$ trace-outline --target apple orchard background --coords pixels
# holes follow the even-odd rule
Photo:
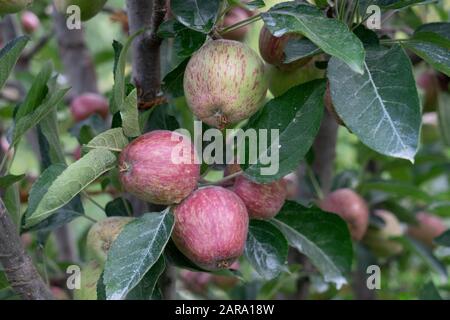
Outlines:
[[[434,238],[450,227],[450,98],[448,76],[435,70],[426,62],[409,52],[423,110],[419,149],[414,163],[382,155],[368,148],[345,126],[338,127],[333,117],[326,118],[329,128],[321,129],[314,145],[315,156],[311,151],[298,169],[289,175],[289,200],[306,206],[312,194],[319,196],[325,190],[352,189],[364,198],[370,210],[369,228],[362,238],[354,241],[351,271],[347,276],[348,283],[337,289],[333,283],[326,282],[321,274],[305,256],[290,248],[286,264],[272,276],[262,277],[245,257],[240,258],[235,270],[209,273],[187,270],[185,261],[176,260],[162,275],[158,285],[163,297],[183,299],[450,299],[450,283],[447,276],[450,259],[449,233],[433,242]],[[131,82],[132,63],[130,56],[124,61],[115,62],[118,50],[129,39],[124,0],[109,0],[101,13],[82,24],[84,32],[68,39],[62,30],[64,23],[51,15],[48,1],[37,1],[28,9],[39,17],[40,25],[28,35],[32,38],[0,95],[0,114],[1,158],[8,152],[14,109],[24,98],[45,64],[51,61],[54,71],[60,74],[57,82],[71,88],[57,108],[57,121],[61,146],[67,163],[74,163],[81,155],[81,146],[97,135],[109,129],[117,119],[99,112],[86,118],[70,112],[69,103],[83,92],[97,92],[110,99],[115,83],[113,68],[124,62],[125,82]],[[106,216],[125,216],[131,213],[149,212],[140,202],[126,196],[111,172],[87,187],[81,197],[86,217],[68,218],[66,226],[58,220],[58,228],[49,227],[22,233],[21,240],[34,265],[56,299],[94,299],[99,297],[97,281],[102,271],[93,262],[91,249],[86,243],[87,234],[94,222],[104,220]],[[14,159],[9,169],[9,175],[19,176],[13,187],[0,192],[15,223],[19,224],[22,215],[30,204],[30,194],[33,185],[41,174],[43,152],[49,151],[42,148],[36,128],[31,128],[16,146]],[[437,3],[411,7],[383,16],[381,36],[396,38],[408,37],[421,23],[449,22],[450,0]],[[149,105],[141,106],[143,111],[152,108],[148,129],[172,129],[180,126],[192,130],[192,115],[183,97],[167,99],[159,96]],[[292,72],[280,73],[272,67],[267,67],[270,80],[267,101],[285,92],[287,87],[323,77],[324,72],[309,64]],[[162,78],[181,61],[173,55],[183,44],[166,38],[161,45]],[[21,23],[23,12],[3,19],[0,25],[0,35],[18,36],[28,32]],[[259,37],[263,22],[259,20],[249,25],[245,36],[241,41],[259,53]],[[66,285],[69,265],[79,265],[82,271],[81,289],[69,290]],[[380,289],[369,290],[366,284],[367,266],[380,266]],[[17,293],[10,287],[5,274],[0,267],[0,299],[20,299]],[[224,168],[215,168],[206,175],[208,181],[221,180]],[[346,206],[358,205],[359,200],[348,194],[344,200]],[[262,12],[282,1],[266,0]],[[417,231],[419,224],[427,224],[425,230]],[[152,211],[161,211],[161,207],[153,206]],[[162,298],[159,294],[153,293],[151,298]],[[79,50],[69,50],[74,44]]]

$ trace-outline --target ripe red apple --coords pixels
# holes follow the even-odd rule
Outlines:
[[[392,256],[400,254],[403,250],[402,244],[390,238],[399,237],[403,235],[403,230],[400,223],[394,214],[385,210],[376,210],[374,214],[383,220],[385,224],[381,229],[369,227],[363,239],[363,243],[377,256],[383,258],[388,258]]]
[[[30,34],[36,31],[40,26],[40,21],[37,15],[31,11],[26,11],[22,13],[21,18],[21,23],[22,27],[25,32]]]
[[[109,109],[109,105],[108,101],[104,96],[94,93],[86,93],[73,99],[70,106],[70,109],[73,117],[76,122],[79,122],[86,119],[94,114],[98,114],[105,119],[108,115]]]
[[[284,63],[285,55],[284,51],[289,40],[294,39],[300,39],[304,36],[297,34],[291,34],[287,33],[280,37],[276,37],[265,27],[263,27],[260,32],[259,41],[259,47],[260,53],[263,59],[268,63],[277,67],[282,70],[287,71],[291,71],[299,68],[311,61],[311,58],[304,58],[288,63]]]
[[[164,130],[157,130],[143,135],[131,142],[122,152],[119,159],[120,176],[120,180],[125,190],[133,194],[137,197],[148,202],[165,205],[169,205],[181,202],[185,198],[196,188],[200,175],[200,165],[196,164],[195,149],[192,143],[185,137],[178,133]]]
[[[250,218],[259,219],[271,219],[280,211],[286,199],[287,194],[286,183],[283,179],[266,184],[258,184],[243,176],[238,176],[233,187],[233,191],[243,200],[247,208]]]
[[[112,244],[116,239],[125,226],[134,219],[130,217],[120,217],[109,217],[105,219],[94,224],[89,231],[87,237],[87,246],[89,253],[94,258],[102,265],[106,262],[108,252]]]
[[[315,79],[323,78],[324,72],[315,67],[314,61],[312,61],[301,68],[286,71],[274,66],[270,64],[266,66],[267,73],[269,80],[269,89],[272,94],[276,97],[280,96],[295,86],[311,81]]]
[[[223,23],[223,27],[227,27],[231,26],[252,16],[251,12],[243,8],[236,7],[232,9],[225,15]],[[244,39],[250,27],[249,25],[242,27],[224,34],[223,37],[225,39],[240,41]]]
[[[438,217],[425,212],[420,212],[416,215],[416,219],[419,225],[410,225],[408,228],[408,234],[412,237],[419,240],[425,244],[431,247],[433,246],[433,240],[444,232],[448,229],[444,223],[441,218]]]
[[[213,270],[229,268],[242,254],[245,246],[248,230],[249,217],[245,205],[235,193],[221,187],[213,186],[198,189],[174,209],[175,223],[172,237],[178,249],[186,255],[191,261],[208,270]]]
[[[369,217],[369,210],[367,204],[364,199],[352,190],[350,189],[338,189],[325,197],[319,204],[322,210],[338,214],[341,218],[347,222],[353,239],[358,241],[362,239],[368,227]]]
[[[264,64],[257,54],[248,46],[240,42],[229,40],[216,40],[208,42],[192,56],[186,68],[184,79],[184,90],[187,102],[192,112],[202,121],[213,127],[222,128],[239,122],[250,117],[260,108],[266,96],[268,84],[265,72]]]
[[[0,0],[0,15],[3,15],[16,13],[24,9],[32,4],[33,0]]]

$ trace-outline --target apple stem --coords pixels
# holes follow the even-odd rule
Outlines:
[[[324,199],[324,195],[322,190],[316,177],[314,173],[309,165],[307,165],[307,168],[306,168],[308,176],[310,179],[315,192],[319,200],[320,200]]]
[[[104,212],[105,212],[105,209],[95,200],[91,197],[85,192],[83,190],[82,195],[88,199],[90,201],[96,206]]]
[[[240,28],[250,24],[257,21],[261,19],[261,14],[257,14],[247,19],[241,21],[237,23],[227,27],[219,31],[219,34],[222,35]]]
[[[226,182],[231,180],[241,175],[242,175],[243,171],[239,171],[239,172],[234,173],[225,177],[220,180],[212,182],[201,183],[199,186],[200,187],[215,185],[222,185]]]

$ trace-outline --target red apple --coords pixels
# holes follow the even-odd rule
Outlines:
[[[247,208],[250,218],[259,219],[271,219],[280,211],[286,199],[287,194],[286,183],[283,179],[266,184],[260,184],[253,182],[244,176],[240,176],[236,178],[233,190],[244,202]]]
[[[172,237],[178,249],[186,255],[191,261],[208,270],[227,269],[242,255],[247,238],[249,218],[245,205],[235,193],[221,187],[213,186],[198,189],[174,209],[175,223]]]
[[[296,173],[294,172],[284,177],[284,179],[286,186],[286,199],[289,200],[295,200],[298,198],[299,190],[299,179]]]
[[[21,21],[22,27],[25,32],[30,34],[36,31],[40,26],[40,21],[37,15],[31,11],[26,11],[22,13],[21,17]]]
[[[438,217],[425,212],[420,212],[416,215],[416,219],[419,225],[413,225],[409,226],[408,230],[408,234],[414,238],[419,240],[429,246],[433,246],[433,240],[444,232],[448,229],[444,223],[441,218]]]
[[[109,105],[108,101],[104,96],[94,93],[86,93],[79,96],[72,100],[70,107],[71,112],[73,117],[76,122],[79,122],[86,119],[94,114],[99,114],[102,118],[106,119],[108,115],[109,111]]]
[[[338,214],[341,218],[347,222],[353,239],[358,241],[362,239],[368,227],[369,217],[369,210],[367,204],[364,199],[352,190],[350,189],[339,189],[326,196],[319,204],[322,210]]]
[[[195,149],[190,140],[178,133],[164,130],[157,130],[143,135],[131,142],[122,152],[119,159],[120,176],[120,180],[123,186],[126,191],[145,201],[157,204],[168,205],[179,203],[191,193],[197,186],[198,181],[200,177],[200,165],[196,163],[195,153]]]
[[[260,53],[262,57],[266,62],[279,68],[282,70],[287,71],[297,69],[306,64],[312,59],[310,58],[304,58],[288,63],[284,63],[285,55],[284,51],[289,40],[294,39],[300,39],[304,37],[297,34],[291,34],[287,33],[280,37],[275,37],[265,26],[261,30],[259,40],[259,45]]]
[[[245,9],[238,7],[232,9],[225,15],[223,23],[223,27],[227,27],[231,26],[252,16],[251,12]],[[224,34],[223,37],[225,39],[240,41],[244,39],[250,27],[249,25],[242,27]]]

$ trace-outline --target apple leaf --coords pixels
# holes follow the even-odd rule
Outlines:
[[[130,291],[138,285],[147,273],[155,264],[160,258],[163,251],[172,233],[174,222],[174,218],[172,214],[168,209],[160,213],[148,213],[126,225],[112,245],[106,262],[103,279],[106,293],[106,299],[111,300],[120,300],[124,299]]]
[[[351,267],[353,256],[353,251],[351,237],[346,223],[337,215],[325,212],[315,207],[309,208],[304,207],[297,203],[289,201],[285,203],[280,213],[270,221],[281,230],[289,242],[289,244],[307,256],[318,270],[322,273],[325,281],[335,283],[338,289],[344,284],[348,282],[344,277],[351,271]]]
[[[25,36],[21,36],[7,43],[0,51],[0,90],[2,89],[21,54],[23,50],[29,41],[29,37]]]
[[[325,81],[321,80],[315,80],[292,88],[282,95],[268,102],[261,111],[252,117],[249,121],[246,130],[250,129],[254,129],[258,132],[267,132],[268,137],[267,142],[267,148],[260,148],[255,163],[247,163],[242,165],[246,175],[257,182],[266,183],[277,180],[283,177],[296,169],[312,145],[320,127],[324,109],[323,98],[325,91]],[[268,150],[270,150],[272,158],[272,164],[280,164],[276,173],[271,173],[270,167],[264,159]],[[275,129],[279,136],[278,142],[273,138],[272,134]],[[246,154],[249,155],[252,147],[246,144]],[[279,156],[279,161],[274,157]],[[265,128],[267,131],[260,130]]]
[[[274,6],[268,11],[262,14],[265,25],[274,36],[279,37],[287,33],[298,33],[303,35],[325,52],[340,59],[348,65],[351,69],[360,74],[364,74],[364,61],[365,53],[363,45],[356,35],[350,31],[347,25],[340,21],[326,17],[321,10],[316,7],[307,4],[291,1],[293,2],[284,2]]]
[[[56,178],[48,188],[47,192],[43,195],[34,211],[30,211],[25,223],[25,228],[31,227],[42,221],[53,214],[56,210],[64,206],[90,184],[104,173],[112,169],[116,164],[116,157],[111,151],[104,149],[95,149],[90,152],[80,159],[68,167],[59,175]]]
[[[435,243],[442,246],[449,247],[450,247],[450,230],[448,230],[436,238],[434,240]]]
[[[114,128],[106,131],[97,136],[90,141],[87,145],[83,146],[83,150],[86,151],[97,149],[101,149],[119,152],[129,144],[128,140],[125,136],[122,128]]]
[[[138,285],[131,290],[128,294],[126,298],[128,300],[154,300],[154,291],[157,290],[157,283],[159,278],[162,274],[166,267],[165,261],[162,255],[158,260],[149,270],[138,284]]]
[[[411,64],[407,55],[400,46],[395,46],[389,49],[372,47],[367,49],[367,55],[364,67],[366,72],[362,75],[355,72],[340,60],[335,58],[330,59],[328,70],[328,74],[332,99],[336,111],[351,132],[357,135],[364,144],[381,154],[406,159],[413,162],[418,148],[421,119],[421,108]]]
[[[288,242],[281,232],[273,225],[269,222],[258,220],[251,220],[245,249],[245,255],[258,274],[268,280],[272,279],[278,276],[283,270],[287,269],[286,265],[288,250]]]
[[[431,280],[424,285],[420,291],[419,295],[419,299],[422,300],[442,300],[442,298],[438,290],[435,285]]]
[[[180,23],[191,29],[207,34],[211,31],[218,17],[220,7],[222,2],[219,0],[171,0],[171,10],[172,12]]]

